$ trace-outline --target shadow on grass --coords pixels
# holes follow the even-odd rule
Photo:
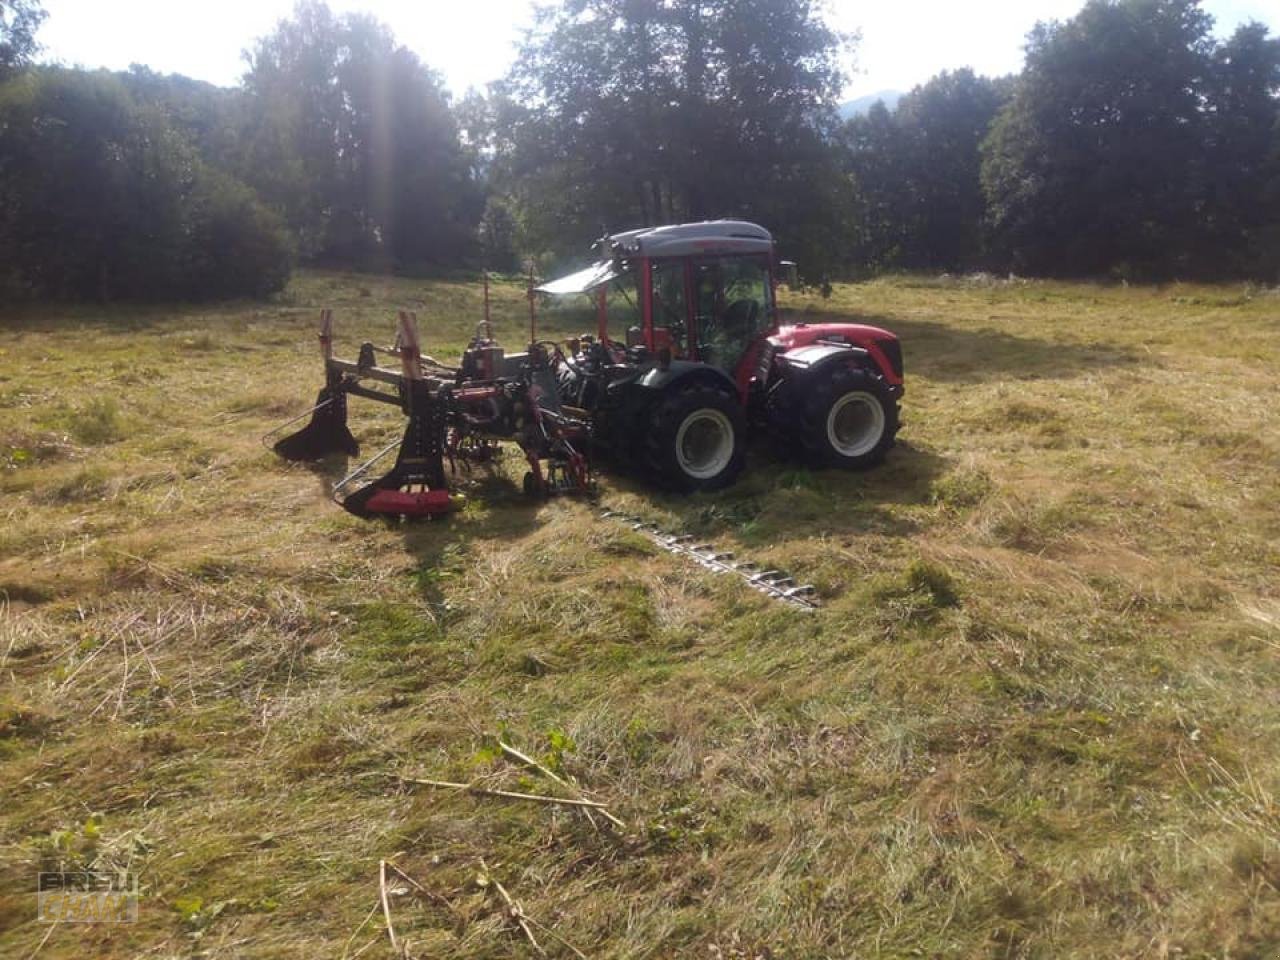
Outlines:
[[[867,535],[905,539],[917,533],[921,524],[910,508],[932,505],[935,481],[949,470],[949,460],[931,451],[901,440],[879,467],[865,471],[813,469],[778,455],[762,440],[752,445],[742,479],[728,490],[687,495],[658,491],[642,477],[602,458],[595,464],[607,490],[591,509],[604,509],[616,494],[636,498],[641,515],[674,517],[663,526],[710,540],[731,536],[747,547],[764,548],[817,536],[841,539]],[[474,542],[499,541],[514,545],[541,526],[539,506],[546,501],[529,498],[507,474],[477,469],[449,474],[450,489],[466,496],[468,503],[458,512],[432,520],[373,519],[370,524],[384,524],[400,532],[406,550],[414,559],[421,598],[448,618],[441,583],[465,569],[467,548]],[[346,457],[333,457],[309,466],[327,493],[349,471]],[[391,467],[391,457],[371,472],[370,480]]]
[[[462,502],[454,511],[439,517],[410,519],[390,516],[372,516],[363,520],[371,526],[383,526],[401,532],[406,550],[416,559],[417,577],[423,598],[432,605],[441,604],[444,598],[437,585],[457,556],[470,541],[499,539],[512,540],[521,538],[538,527],[537,507],[542,501],[531,501],[513,480],[502,472],[481,466],[453,471],[446,465],[445,473],[450,492]],[[357,467],[369,459],[363,452],[357,459],[335,453],[316,461],[299,461],[296,465],[314,477],[324,497],[333,501],[334,488]],[[349,494],[384,475],[394,467],[398,450],[392,448],[365,473],[346,485],[344,492]],[[339,509],[341,505],[335,500],[332,508]]]
[[[415,559],[417,589],[424,600],[448,619],[441,582],[463,571],[468,546],[476,542],[499,541],[514,544],[540,527],[538,506],[544,501],[532,501],[507,475],[478,468],[469,473],[446,471],[450,491],[465,498],[465,503],[454,512],[437,518],[409,520],[390,518],[368,522],[382,523],[399,530],[406,551]]]
[[[659,511],[674,513],[683,532],[710,539],[729,535],[746,545],[763,547],[812,536],[846,537],[872,533],[883,536],[909,537],[920,529],[907,508],[932,504],[934,482],[949,469],[949,460],[931,451],[900,441],[882,465],[871,470],[813,469],[779,456],[762,443],[753,445],[742,479],[728,490],[690,495],[677,495],[656,491],[634,475],[610,473],[612,487],[620,492],[632,493]]]
[[[809,322],[849,322],[872,324],[896,333],[902,342],[908,391],[911,377],[917,375],[933,381],[956,382],[980,382],[996,379],[1049,379],[1074,376],[1085,370],[1138,363],[1140,358],[1131,351],[1115,347],[1051,341],[990,328],[963,328],[936,321],[851,312],[823,314],[809,313],[792,318]]]

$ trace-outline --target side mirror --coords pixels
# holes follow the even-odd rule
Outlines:
[[[800,287],[797,263],[790,261],[784,261],[779,261],[779,282],[785,285],[791,290],[796,290]]]

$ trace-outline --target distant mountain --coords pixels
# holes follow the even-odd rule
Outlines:
[[[864,114],[878,101],[882,101],[891,112],[904,94],[900,91],[894,90],[882,90],[877,92],[842,103],[838,108],[839,116],[845,120]]]

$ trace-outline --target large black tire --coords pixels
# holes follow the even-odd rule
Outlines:
[[[807,461],[815,465],[863,469],[879,464],[894,444],[899,427],[899,411],[897,402],[884,378],[874,370],[842,364],[835,364],[798,377],[780,385],[776,402],[771,404],[770,415],[772,432],[777,436],[789,439]]]
[[[737,479],[744,466],[746,422],[743,409],[736,395],[726,387],[703,382],[688,384],[673,384],[650,409],[644,429],[643,458],[647,471],[657,483],[669,489],[681,491],[714,490],[729,486]]]

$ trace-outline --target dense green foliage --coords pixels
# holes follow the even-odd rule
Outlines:
[[[250,52],[238,168],[242,176],[285,215],[303,253],[325,261],[387,268],[460,262],[470,253],[483,201],[459,141],[458,128],[439,78],[393,38],[386,28],[367,16],[335,17],[324,4],[308,0]]]
[[[523,239],[532,250],[557,249],[608,228],[736,215],[768,223],[794,246],[817,258],[829,252],[839,184],[838,167],[828,136],[835,121],[834,107],[843,79],[836,62],[842,39],[826,27],[810,0],[669,0],[663,3],[616,0],[576,0],[541,11],[507,80],[499,86],[494,125],[498,185],[509,190],[522,214]]]
[[[840,123],[836,109],[851,39],[829,29],[815,0],[566,0],[540,9],[506,78],[454,101],[436,74],[371,17],[334,14],[321,0],[305,0],[247,53],[243,84],[227,89],[138,67],[117,75],[29,67],[43,13],[37,0],[0,0],[0,244],[3,294],[81,297],[204,297],[258,294],[280,288],[290,251],[306,262],[408,272],[481,264],[512,271],[531,255],[543,264],[584,255],[588,242],[606,230],[700,218],[743,217],[767,224],[810,279],[889,270],[987,270],[1076,276],[1280,278],[1280,41],[1255,22],[1220,40],[1198,0],[1090,0],[1070,21],[1039,24],[1029,36],[1025,71],[993,80],[964,69],[940,74],[898,101]]]
[[[38,0],[0,0],[0,80],[4,79],[14,71],[27,63],[37,48],[35,34],[46,15]]]
[[[980,147],[993,119],[1008,97],[1011,83],[979,77],[967,69],[941,74],[902,99],[892,114],[879,102],[866,115],[853,118],[840,133],[853,191],[856,263],[871,269],[965,269],[985,264],[982,230],[985,202],[981,181]]]
[[[1092,274],[1109,270],[1140,275],[1218,275],[1250,270],[1267,257],[1260,229],[1277,221],[1276,170],[1266,171],[1280,145],[1276,94],[1280,87],[1280,45],[1256,25],[1243,27],[1229,42],[1217,46],[1210,37],[1211,20],[1194,0],[1092,0],[1070,23],[1038,26],[1031,36],[1025,68],[1012,101],[1000,115],[987,144],[984,169],[993,237],[1013,267],[1035,273]],[[1271,256],[1280,251],[1271,237]]]
[[[205,164],[187,140],[156,109],[136,103],[119,79],[109,74],[45,68],[26,74],[0,88],[0,294],[13,298],[40,296],[80,299],[196,299],[265,295],[281,288],[288,275],[289,248],[277,221],[244,185]]]

